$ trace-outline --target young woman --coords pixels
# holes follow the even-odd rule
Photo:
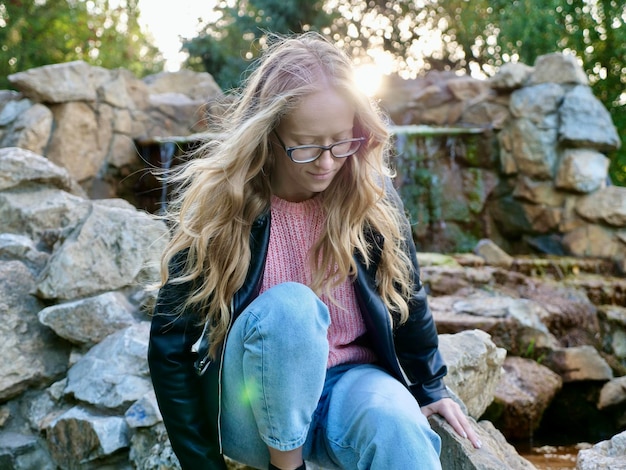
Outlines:
[[[175,179],[181,189],[172,206],[174,233],[163,258],[163,278],[152,322],[149,358],[152,379],[169,438],[184,469],[225,469],[223,455],[256,468],[305,469],[305,460],[326,468],[361,469],[439,469],[440,438],[430,428],[426,417],[437,412],[478,448],[481,444],[460,407],[448,396],[442,379],[447,370],[438,351],[437,335],[420,277],[411,232],[400,201],[390,181],[387,160],[389,135],[384,119],[354,84],[350,61],[337,48],[314,33],[276,39],[258,63],[242,91],[224,117],[218,136],[204,144],[199,158],[193,159]]]

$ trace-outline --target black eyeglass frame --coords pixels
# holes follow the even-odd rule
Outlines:
[[[290,158],[293,163],[302,164],[310,163],[318,159],[324,152],[328,150],[334,158],[346,158],[357,153],[360,148],[362,143],[366,141],[366,137],[360,137],[342,140],[334,143],[328,146],[316,145],[304,145],[288,147],[286,146],[276,131],[274,130],[273,132],[289,158]],[[292,155],[293,151],[300,149],[318,149],[321,151],[315,157],[303,161],[301,160],[295,160]],[[333,147],[347,143],[352,143],[357,141],[359,144],[354,151],[348,154],[336,156],[333,151]]]

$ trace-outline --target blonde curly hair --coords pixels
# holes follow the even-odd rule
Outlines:
[[[327,219],[322,235],[313,248],[312,289],[319,294],[357,274],[354,253],[358,251],[367,264],[371,263],[368,232],[373,230],[381,234],[385,240],[376,280],[379,293],[396,322],[404,322],[408,317],[408,302],[413,286],[413,268],[405,250],[404,215],[388,194],[391,173],[388,163],[389,133],[382,113],[355,85],[351,60],[340,50],[315,32],[291,36],[275,36],[220,120],[192,159],[171,177],[178,190],[171,201],[167,216],[173,225],[173,233],[162,259],[162,282],[182,283],[192,281],[196,287],[183,304],[183,308],[194,308],[209,325],[210,354],[215,357],[226,335],[231,318],[231,299],[244,282],[251,257],[249,241],[252,224],[261,215],[269,210],[271,191],[269,179],[275,160],[270,136],[281,120],[297,106],[302,98],[318,90],[322,81],[347,98],[355,107],[354,135],[366,139],[358,153],[347,160],[328,188],[320,195]],[[168,267],[172,258],[183,250],[188,250],[184,267],[176,277],[171,277]]]

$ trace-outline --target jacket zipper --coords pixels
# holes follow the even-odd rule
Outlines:
[[[395,351],[395,341],[393,335],[393,324],[390,317],[388,312],[385,312],[386,320],[386,324],[388,331],[392,332],[391,337],[392,356],[393,360],[397,366],[398,369],[402,376],[404,383],[407,388],[410,386],[411,382],[408,377],[401,364]]]
[[[230,312],[229,323],[224,337],[222,349],[220,357],[220,362],[218,376],[218,418],[217,423],[218,439],[220,454],[223,454],[222,433],[221,425],[222,407],[222,378],[224,359],[227,339],[231,328],[233,323],[234,307],[234,297],[230,302]]]
[[[194,366],[197,374],[201,377],[206,371],[206,370],[211,363],[211,361],[209,358],[208,349],[206,353],[202,358],[198,359]],[[200,348],[201,344],[205,339],[207,333],[209,322],[205,322],[205,323],[201,334],[197,341],[191,346],[191,352],[198,354],[200,354]]]

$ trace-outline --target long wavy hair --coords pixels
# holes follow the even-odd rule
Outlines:
[[[395,323],[408,319],[408,306],[413,280],[412,265],[404,249],[406,232],[402,228],[404,218],[400,208],[388,197],[390,169],[388,165],[389,135],[383,114],[354,84],[352,63],[343,52],[315,32],[291,36],[275,36],[246,79],[240,92],[234,93],[231,103],[195,156],[172,176],[172,183],[178,188],[168,208],[174,232],[162,258],[162,284],[190,282],[195,288],[181,307],[192,307],[209,325],[210,354],[215,357],[226,335],[231,318],[231,299],[244,282],[251,257],[249,238],[253,222],[270,208],[271,187],[269,179],[276,161],[271,135],[282,119],[298,106],[301,99],[315,91],[324,83],[348,98],[355,108],[354,135],[366,138],[358,153],[347,160],[328,188],[320,195],[326,215],[326,225],[321,236],[312,249],[312,289],[319,294],[357,274],[354,253],[358,251],[368,266],[370,262],[372,237],[367,234],[373,230],[381,234],[385,240],[376,280],[379,292]],[[174,278],[167,270],[173,256],[187,249],[184,266]]]

